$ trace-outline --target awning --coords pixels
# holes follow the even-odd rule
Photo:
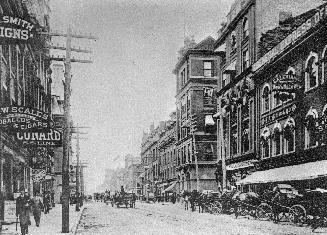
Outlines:
[[[234,60],[231,64],[230,63],[224,71],[224,73],[228,73],[233,72],[236,70],[236,60]]]
[[[313,162],[297,165],[278,168],[273,169],[264,171],[259,171],[255,172],[249,176],[237,182],[237,185],[254,184],[264,183],[292,181],[303,180],[313,179],[321,177],[327,177],[327,160],[322,160],[324,161],[319,161]]]
[[[161,192],[163,193],[168,192],[173,190],[177,182],[178,181],[174,181],[171,185]]]
[[[205,118],[205,123],[206,127],[208,125],[215,125],[215,121],[213,120],[213,116],[211,115],[206,115]]]

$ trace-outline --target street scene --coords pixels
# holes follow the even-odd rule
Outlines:
[[[162,203],[151,204],[147,203],[137,203],[135,208],[119,208],[108,206],[104,206],[103,203],[92,203],[85,211],[82,217],[79,225],[77,229],[77,234],[169,234],[222,234],[230,235],[243,234],[247,235],[290,234],[316,234],[303,227],[295,227],[286,221],[280,224],[276,224],[266,221],[260,221],[241,217],[236,220],[234,216],[226,215],[214,215],[206,213],[199,213],[184,209],[182,204]],[[324,234],[327,230],[320,229],[318,234]]]
[[[0,234],[20,235],[33,234],[239,234],[327,234],[327,0],[321,0],[50,0],[0,0]]]

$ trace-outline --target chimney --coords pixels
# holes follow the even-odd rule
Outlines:
[[[283,25],[288,24],[290,23],[292,18],[293,18],[292,16],[292,12],[282,11],[280,11],[279,14],[279,25]]]

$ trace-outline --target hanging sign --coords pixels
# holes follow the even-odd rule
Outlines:
[[[62,133],[56,129],[50,128],[50,130],[49,131],[29,132],[31,131],[25,132],[21,131],[16,133],[16,139],[20,142],[21,142],[23,146],[44,146],[57,147],[61,147],[62,145]]]
[[[25,20],[18,17],[5,15],[0,15],[0,44],[4,44],[22,42],[26,42],[33,38],[35,34],[35,25]]]
[[[25,131],[36,131],[48,129],[50,128],[50,115],[40,110],[33,108],[21,106],[10,106],[6,107],[0,107],[0,127],[10,132]]]
[[[285,75],[280,75],[273,79],[272,90],[274,91],[283,92],[294,93],[302,88],[301,82],[295,75],[291,74],[283,74]]]

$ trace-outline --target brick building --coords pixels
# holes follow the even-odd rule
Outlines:
[[[193,40],[186,38],[184,43],[184,47],[180,50],[180,57],[173,72],[176,76],[176,112],[177,116],[176,129],[176,147],[178,191],[186,190],[190,191],[196,189],[200,190],[213,189],[217,187],[214,174],[217,157],[216,148],[216,132],[215,123],[213,117],[216,107],[216,100],[214,96],[214,92],[217,86],[217,71],[218,53],[213,51],[215,41],[211,36],[196,44]]]
[[[218,130],[218,157],[226,162],[219,161],[218,168],[218,178],[224,182],[229,186],[255,171],[255,165],[259,158],[260,146],[257,141],[259,137],[257,133],[260,131],[258,126],[259,114],[259,94],[257,93],[256,84],[253,75],[253,65],[264,52],[262,51],[272,49],[269,47],[262,48],[261,35],[271,29],[285,22],[293,15],[298,15],[304,13],[309,8],[318,6],[320,1],[312,1],[298,0],[290,2],[286,1],[272,1],[264,0],[260,1],[250,0],[245,0],[234,2],[227,16],[227,22],[220,31],[215,46],[215,51],[220,53],[218,64],[218,104],[216,117],[218,118],[217,124]],[[287,27],[280,30],[281,35],[276,34],[272,38],[276,40],[285,33],[287,34]],[[225,170],[221,167],[226,166]]]

